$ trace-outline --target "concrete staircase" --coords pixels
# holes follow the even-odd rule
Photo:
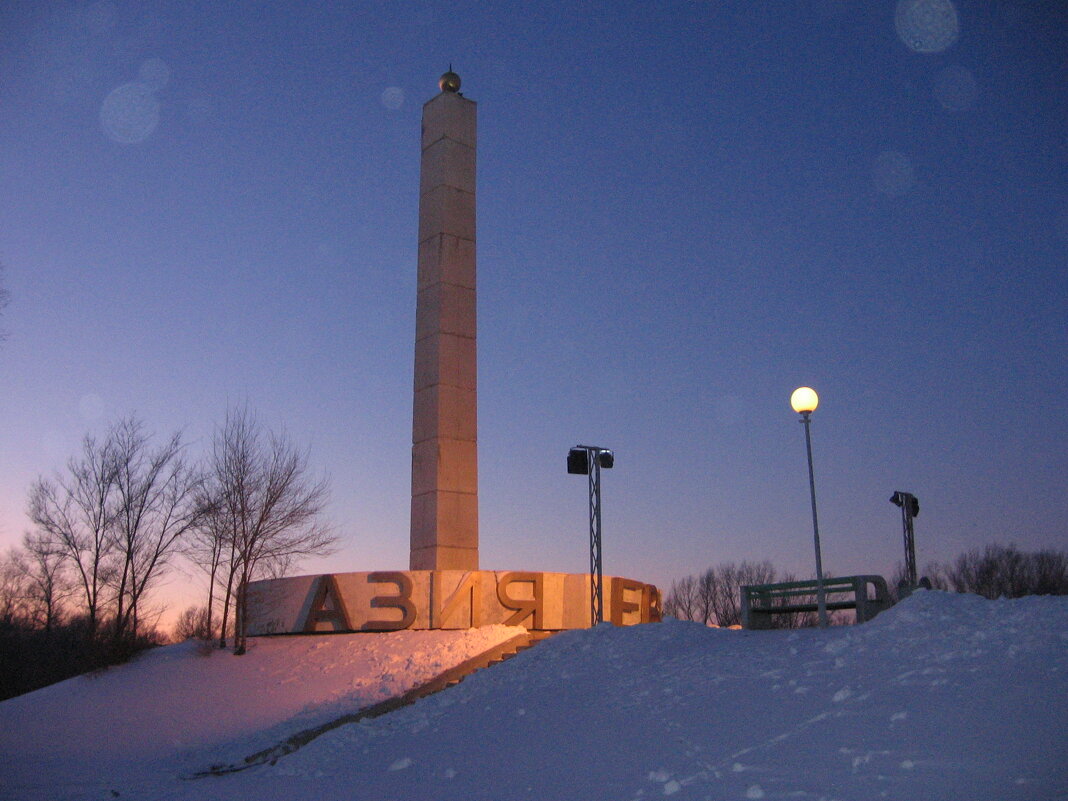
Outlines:
[[[501,663],[530,648],[556,633],[552,631],[529,631],[518,635],[441,673],[424,683],[414,687],[402,695],[391,698],[321,725],[301,731],[274,746],[248,756],[241,762],[228,765],[214,765],[206,770],[194,774],[191,778],[232,773],[263,764],[275,764],[278,759],[297,750],[326,732],[347,724],[370,718],[375,718],[411,704],[422,698],[458,684],[474,672]]]
[[[552,631],[529,631],[525,634],[520,635],[497,646],[440,674],[429,682],[411,691],[428,689],[417,697],[422,697],[445,688],[461,683],[465,678],[478,670],[501,663],[532,647],[556,633]],[[441,679],[445,679],[445,685],[437,689],[432,689]]]

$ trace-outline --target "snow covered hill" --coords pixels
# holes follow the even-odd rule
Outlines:
[[[383,717],[335,729],[278,762],[222,777],[182,778],[214,762],[229,761],[309,725],[396,691],[514,634],[503,626],[484,632],[423,632],[256,640],[247,657],[199,656],[192,645],[173,646],[96,677],[79,678],[0,704],[0,798],[9,799],[632,799],[927,799],[1065,801],[1068,791],[1068,598],[1036,598],[991,602],[975,597],[922,591],[865,626],[799,631],[726,631],[679,622],[563,633],[455,687]]]

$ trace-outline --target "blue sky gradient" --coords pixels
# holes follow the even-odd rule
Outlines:
[[[820,392],[813,439],[825,569],[833,573],[889,572],[902,555],[899,511],[887,502],[894,489],[915,492],[922,506],[916,527],[920,565],[993,541],[1060,550],[1066,545],[1068,455],[1068,11],[1061,3],[916,0],[897,2],[413,3],[15,2],[0,4],[0,260],[11,296],[0,357],[0,547],[21,539],[29,483],[59,468],[85,435],[132,411],[161,435],[180,427],[199,454],[230,404],[248,403],[267,426],[284,427],[334,485],[329,513],[344,546],[332,559],[306,563],[306,571],[393,569],[407,566],[420,107],[451,62],[479,107],[478,210],[481,562],[486,569],[586,570],[586,489],[563,465],[568,447],[580,442],[614,448],[617,466],[604,477],[605,571],[661,583],[725,560],[767,560],[802,575],[814,571],[803,435],[787,399],[799,384]],[[176,576],[167,592],[177,599],[200,579]]]

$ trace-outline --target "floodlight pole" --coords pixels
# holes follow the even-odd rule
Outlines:
[[[590,544],[590,617],[591,625],[596,625],[604,620],[602,559],[601,544],[601,511],[600,480],[602,467],[611,468],[614,463],[614,456],[611,450],[602,447],[578,445],[572,448],[568,455],[568,473],[588,475],[589,524]]]
[[[915,549],[913,519],[907,504],[902,504],[902,516],[904,540],[906,567],[906,571],[910,589],[915,587],[917,582],[917,572],[915,560]]]
[[[903,529],[905,559],[906,577],[910,591],[917,587],[917,570],[915,548],[914,526],[913,519],[918,510],[918,502],[915,496],[908,492],[895,491],[890,501],[901,508]]]
[[[603,601],[601,517],[600,474],[601,469],[598,449],[587,449],[590,461],[589,484],[590,519],[590,570],[591,592],[591,624],[595,625],[603,621]]]
[[[810,431],[810,421],[811,411],[800,411],[805,430],[806,448],[807,455],[814,536],[815,555],[817,576],[817,603],[819,622],[819,627],[824,628],[828,626],[825,592],[823,582],[823,576],[815,490]]]

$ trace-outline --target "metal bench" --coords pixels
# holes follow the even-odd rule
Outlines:
[[[772,628],[772,615],[818,611],[816,596],[818,584],[817,580],[808,580],[762,585],[744,585],[740,589],[743,627],[750,629],[761,629]],[[880,575],[860,575],[823,579],[823,586],[827,611],[856,609],[856,623],[866,622],[892,605],[886,582]],[[874,598],[868,598],[868,585],[874,587]]]

